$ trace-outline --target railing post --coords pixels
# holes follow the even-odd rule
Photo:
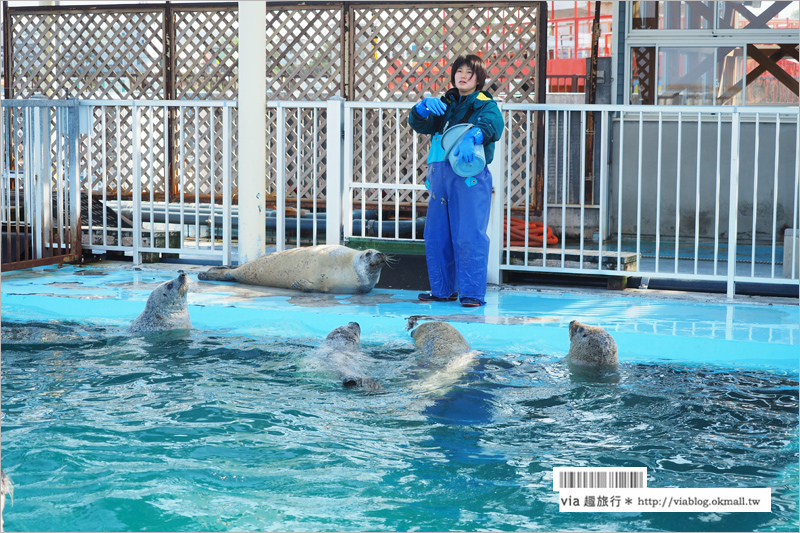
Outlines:
[[[277,143],[276,154],[276,251],[283,251],[285,248],[285,209],[286,187],[286,120],[285,106],[283,108],[283,102],[277,102],[276,119],[277,123],[276,136]]]
[[[232,182],[231,159],[231,105],[226,103],[222,108],[223,116],[223,196],[222,200],[223,216],[222,265],[231,265],[232,233]]]
[[[735,281],[734,281],[736,266],[737,244],[738,200],[739,165],[740,131],[740,114],[737,108],[733,113],[731,119],[731,152],[730,175],[730,182],[728,239],[727,298],[732,299],[735,294]]]
[[[141,188],[141,151],[139,129],[139,121],[138,108],[135,100],[132,103],[132,130],[133,170],[133,265],[139,265],[143,262],[140,250],[142,234]]]
[[[503,233],[503,217],[505,201],[505,137],[507,133],[504,128],[503,134],[495,144],[494,160],[489,164],[489,170],[492,176],[492,183],[493,191],[489,226],[487,231],[490,241],[487,277],[487,283],[497,284],[501,283],[500,267],[502,251]],[[502,104],[499,104],[501,116],[503,112]]]
[[[326,245],[341,245],[341,232],[343,217],[343,200],[344,186],[342,134],[344,130],[344,99],[333,95],[327,102],[326,145],[327,149],[326,186]]]
[[[69,227],[71,248],[70,252],[79,256],[75,259],[80,262],[80,257],[82,245],[82,231],[80,207],[80,194],[81,186],[78,154],[80,142],[79,137],[79,99],[73,98],[68,113],[68,145],[69,149],[67,179],[69,183],[70,198],[69,202],[70,214]],[[91,232],[88,241],[91,245]]]

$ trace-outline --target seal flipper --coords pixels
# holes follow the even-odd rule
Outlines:
[[[237,281],[232,277],[231,272],[236,269],[226,266],[216,266],[211,268],[206,272],[202,272],[198,274],[198,280],[215,281]]]
[[[300,279],[293,282],[291,286],[292,289],[299,290],[303,292],[315,292],[316,290],[313,285],[313,284],[304,279]]]

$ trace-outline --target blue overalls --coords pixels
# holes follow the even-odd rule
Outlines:
[[[485,304],[489,243],[487,232],[492,194],[492,177],[487,167],[493,156],[493,144],[502,133],[503,121],[496,104],[487,93],[479,92],[457,99],[458,91],[450,90],[443,99],[448,106],[444,116],[422,119],[413,109],[408,122],[416,132],[433,134],[428,160],[429,201],[424,236],[431,295],[444,299],[457,291],[460,297],[474,298]],[[467,121],[480,127],[484,136],[484,147],[487,165],[475,178],[476,184],[469,186],[465,178],[455,174],[441,147],[438,138],[445,125],[455,125],[469,113],[469,107],[473,107]]]

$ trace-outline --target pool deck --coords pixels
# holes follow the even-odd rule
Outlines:
[[[388,343],[395,347],[412,343],[405,328],[408,317],[421,316],[451,322],[478,351],[531,354],[545,361],[561,359],[569,349],[567,327],[571,319],[602,326],[616,338],[621,362],[654,363],[668,362],[726,368],[757,369],[797,375],[799,363],[800,323],[797,298],[738,296],[733,301],[719,294],[633,289],[618,291],[588,288],[556,288],[549,286],[489,286],[484,308],[463,308],[457,302],[425,303],[416,300],[417,290],[376,289],[365,295],[306,294],[295,291],[230,283],[197,281],[197,274],[209,267],[200,265],[152,264],[133,266],[130,262],[105,261],[82,266],[53,266],[3,273],[0,318],[5,322],[64,320],[123,331],[142,310],[152,288],[185,270],[192,282],[188,299],[193,328],[222,335],[260,336],[268,339],[292,337],[311,344],[321,341],[330,330],[351,321],[360,322],[363,342],[373,344]]]

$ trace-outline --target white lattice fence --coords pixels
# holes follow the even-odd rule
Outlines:
[[[12,66],[11,85],[14,97],[23,98],[39,93],[48,98],[62,98],[69,96],[88,98],[124,98],[155,99],[164,97],[163,68],[163,10],[138,6],[134,9],[118,9],[110,11],[16,12],[11,16]]]
[[[535,45],[535,17],[539,2],[518,2],[500,6],[456,6],[443,8],[438,4],[417,4],[412,7],[376,6],[355,6],[350,8],[353,25],[353,70],[349,98],[355,100],[414,100],[426,93],[442,93],[449,85],[448,65],[458,56],[476,52],[487,61],[487,89],[512,101],[528,101],[533,94],[535,77],[532,62]]]

